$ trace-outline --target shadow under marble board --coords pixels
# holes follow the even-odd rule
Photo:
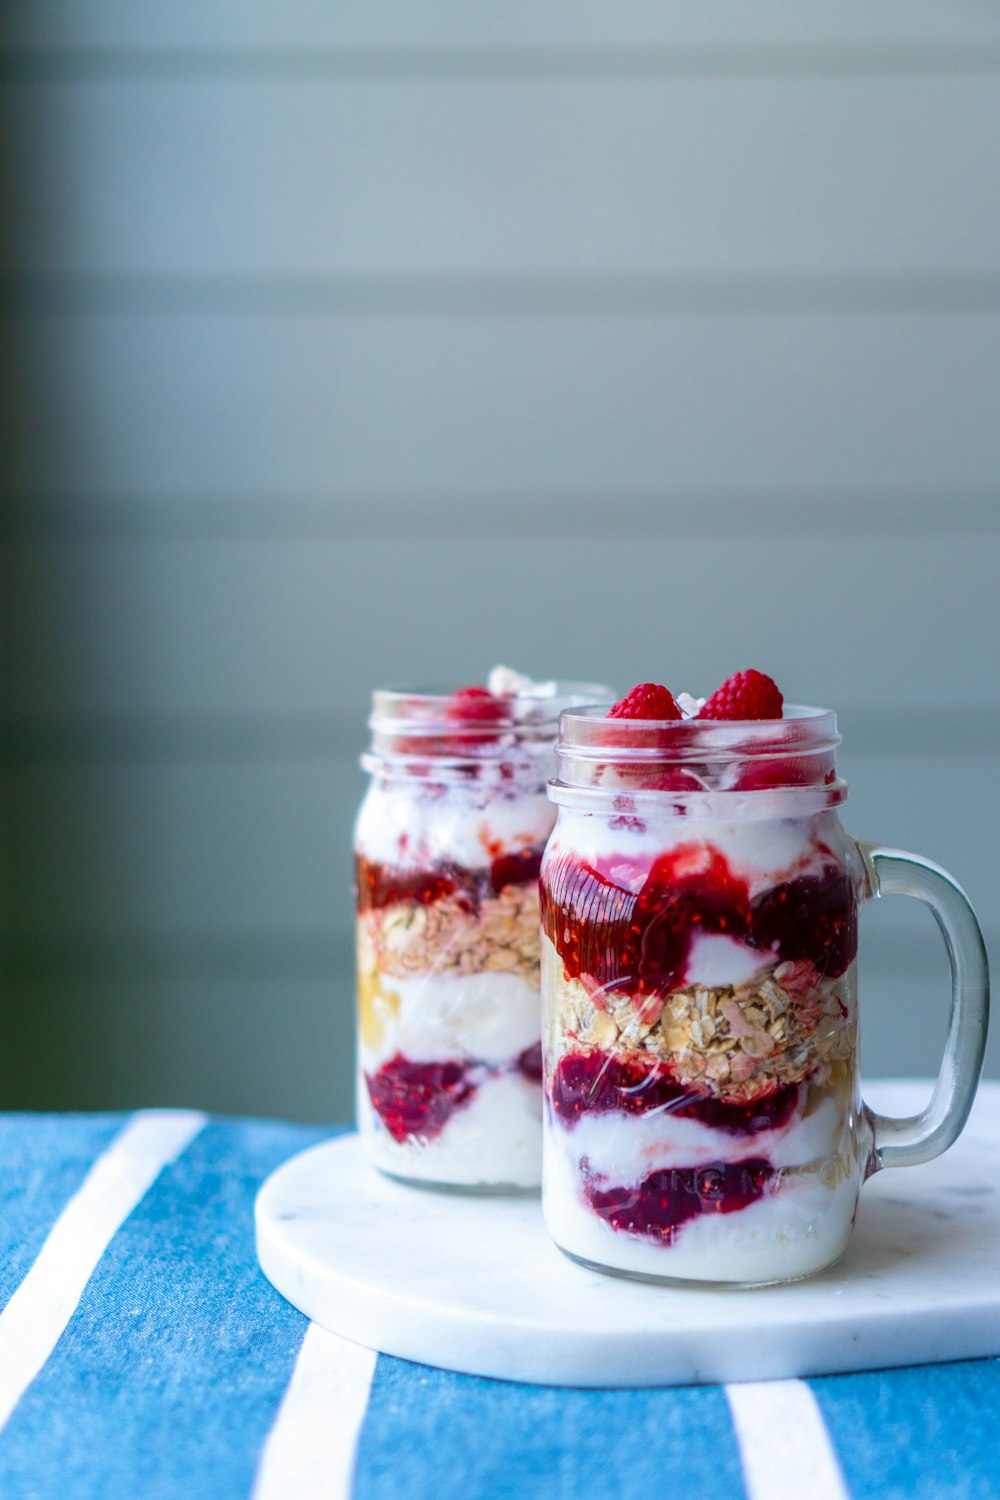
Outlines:
[[[353,1341],[406,1359],[473,1374],[535,1383],[586,1386],[649,1386],[782,1378],[1000,1354],[1000,1084],[984,1084],[964,1135],[944,1157],[920,1167],[881,1172],[863,1188],[857,1227],[846,1256],[826,1272],[795,1284],[749,1290],[652,1285],[608,1277],[567,1260],[546,1238],[538,1199],[441,1195],[386,1179],[365,1164],[356,1136],[340,1137],[301,1153],[274,1172],[261,1189],[256,1206],[257,1246],[262,1269],[280,1293],[317,1323]],[[882,1082],[865,1089],[877,1108],[901,1116],[922,1109],[932,1087],[926,1082]]]

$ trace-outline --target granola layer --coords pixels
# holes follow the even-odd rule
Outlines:
[[[420,974],[470,974],[486,972],[513,973],[537,985],[540,955],[539,910],[537,887],[533,884],[505,886],[499,895],[480,900],[478,911],[473,913],[461,897],[446,897],[433,903],[401,902],[364,913],[359,919],[365,934],[373,968],[385,977],[408,977]]]
[[[786,961],[763,969],[740,986],[687,986],[663,995],[644,996],[587,987],[585,981],[568,977],[552,945],[545,938],[547,979],[551,1019],[549,1045],[553,1063],[567,1051],[595,1049],[620,1058],[659,1062],[675,1081],[727,1103],[744,1104],[810,1078],[823,1066],[847,1061],[854,1053],[845,979],[821,978],[808,962]]]

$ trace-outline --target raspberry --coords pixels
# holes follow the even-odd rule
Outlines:
[[[466,748],[496,743],[496,726],[505,716],[505,703],[483,686],[474,685],[461,688],[451,695],[445,710],[447,719],[456,725],[455,737],[447,746],[453,754],[461,754]],[[466,727],[470,725],[482,724],[482,732]]]
[[[682,716],[672,695],[666,687],[651,683],[640,683],[635,686],[609,710],[607,717],[611,719],[680,720]]]
[[[474,721],[493,722],[503,717],[504,707],[502,702],[483,686],[474,685],[463,687],[452,694],[446,709],[447,718],[456,721]]]
[[[814,785],[820,781],[813,769],[816,757],[796,757],[748,762],[741,771],[735,787],[739,790],[754,790]]]
[[[698,719],[740,721],[778,719],[782,717],[783,698],[781,692],[771,678],[756,670],[751,669],[732,675],[712,693],[697,715]]]
[[[678,767],[673,767],[660,772],[653,771],[647,784],[655,789],[683,794],[691,792],[702,792],[707,788],[694,772]]]

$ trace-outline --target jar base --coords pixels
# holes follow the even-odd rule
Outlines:
[[[555,1245],[566,1258],[585,1269],[618,1279],[678,1289],[689,1289],[695,1291],[744,1292],[792,1284],[810,1279],[836,1263],[843,1251],[825,1265],[793,1275],[751,1280],[714,1280],[662,1275],[609,1266],[586,1258],[571,1251],[554,1241]]]
[[[439,1181],[392,1171],[377,1163],[369,1162],[373,1169],[386,1178],[405,1186],[453,1196],[535,1198],[540,1196],[541,1184],[530,1186],[501,1183],[489,1183],[467,1184]]]

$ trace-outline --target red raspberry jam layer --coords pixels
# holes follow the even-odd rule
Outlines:
[[[728,1103],[694,1093],[689,1087],[677,1083],[652,1059],[647,1063],[635,1058],[620,1058],[610,1054],[594,1051],[565,1053],[558,1061],[549,1081],[549,1096],[555,1116],[569,1129],[584,1115],[616,1112],[635,1116],[660,1110],[665,1115],[697,1120],[709,1126],[738,1134],[753,1135],[785,1125],[793,1114],[799,1090],[795,1085],[776,1088],[772,1094],[745,1104]]]
[[[724,934],[739,938],[748,937],[748,889],[745,882],[734,877],[725,857],[707,846],[684,846],[656,860],[638,894],[623,956],[629,972],[639,975],[642,987],[648,991],[667,991],[682,984],[692,938],[702,933]]]
[[[516,1060],[516,1069],[529,1081],[541,1086],[543,1078],[543,1060],[541,1043],[539,1042],[523,1051]]]
[[[460,1061],[414,1062],[397,1053],[373,1075],[366,1074],[366,1082],[373,1107],[381,1120],[395,1140],[400,1143],[413,1135],[431,1139],[440,1133],[454,1113],[474,1097],[476,1088],[469,1078],[466,1064]]]
[[[857,951],[856,902],[850,879],[837,865],[827,865],[821,872],[780,883],[750,902],[746,882],[734,873],[725,856],[710,845],[690,843],[661,856],[651,865],[638,892],[619,882],[631,870],[624,856],[603,861],[618,879],[563,852],[548,861],[541,883],[542,926],[562,959],[568,978],[591,977],[600,987],[635,988],[642,993],[664,993],[683,986],[692,940],[703,933],[726,934],[762,951],[762,963],[808,958],[821,976],[836,977],[845,971]]]
[[[680,1228],[692,1220],[706,1214],[729,1214],[745,1209],[762,1197],[774,1175],[774,1168],[765,1159],[753,1159],[737,1163],[718,1162],[695,1168],[674,1168],[653,1172],[636,1188],[601,1188],[585,1169],[584,1192],[589,1206],[615,1230],[648,1238],[662,1244],[671,1244]]]
[[[538,880],[543,845],[498,854],[487,868],[471,869],[445,860],[433,866],[404,869],[368,860],[364,855],[356,855],[357,910],[361,912],[381,909],[400,902],[411,902],[426,905],[453,896],[473,914],[478,911],[483,900],[500,894],[505,887],[529,884]]]
[[[368,860],[359,854],[356,858],[356,879],[358,911],[378,910],[400,902],[409,902],[428,905],[463,890],[460,869],[444,863],[432,869],[402,870]]]
[[[751,923],[756,947],[777,951],[784,960],[808,959],[820,973],[832,977],[842,974],[854,958],[857,948],[856,908],[847,876],[833,869],[827,874],[802,876],[766,891],[753,901]]]
[[[528,1082],[540,1085],[542,1076],[541,1043],[524,1050],[515,1060],[511,1068],[492,1068],[485,1064],[458,1059],[429,1062],[415,1062],[397,1053],[373,1075],[365,1074],[365,1080],[373,1108],[394,1139],[400,1143],[412,1136],[431,1139],[439,1135],[454,1113],[471,1102],[477,1091],[476,1077],[507,1071],[519,1071]]]

